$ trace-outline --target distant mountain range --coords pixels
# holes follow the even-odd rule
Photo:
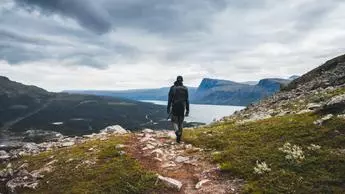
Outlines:
[[[252,81],[244,82],[240,83],[227,80],[223,80],[207,78],[204,78],[198,87],[188,87],[190,99],[191,103],[202,104],[227,105],[237,105],[244,106],[258,101],[266,97],[271,95],[280,90],[281,86],[286,85],[299,76],[293,76],[288,79],[271,78],[258,81],[260,82]],[[64,92],[78,94],[88,94],[102,96],[120,97],[135,100],[161,100],[166,101],[170,87],[162,87],[164,88],[152,89],[141,89],[133,90],[113,91],[91,90],[69,90]]]
[[[144,89],[124,90],[120,91],[92,90],[67,90],[63,92],[65,92],[73,94],[85,94],[102,96],[106,96],[117,97],[126,98],[134,100],[156,100],[167,101],[168,93],[170,89],[170,87],[161,87],[163,88],[149,89]],[[193,87],[188,87],[189,91],[189,94],[192,95],[196,92],[197,88]]]

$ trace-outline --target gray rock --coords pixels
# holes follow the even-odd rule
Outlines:
[[[73,141],[69,141],[71,142],[64,142],[60,145],[63,147],[69,147],[75,145],[75,142]]]
[[[11,158],[11,157],[6,151],[2,150],[0,150],[0,161],[7,160]]]
[[[147,144],[146,147],[142,148],[143,151],[148,150],[154,149],[156,147],[149,144]]]
[[[203,180],[202,180],[198,182],[195,186],[196,189],[199,189],[206,183],[211,181],[207,179]]]
[[[175,162],[180,163],[187,162],[189,159],[189,157],[178,156],[177,158],[176,156]]]
[[[317,125],[322,126],[323,123],[328,120],[332,118],[334,116],[331,114],[329,114],[327,115],[322,118],[313,122],[315,123],[313,124]]]
[[[317,103],[310,103],[307,105],[307,109],[310,110],[316,110],[322,107],[322,105]]]
[[[35,143],[26,143],[25,145],[24,143],[23,150],[26,154],[36,154],[40,152],[40,150],[39,146]]]
[[[332,98],[330,99],[332,100],[328,101],[326,105],[329,106],[345,105],[345,94],[341,94],[343,95],[339,95]]]
[[[176,191],[180,191],[183,185],[182,182],[178,181],[178,180],[167,177],[164,177],[159,175],[158,178],[158,180],[163,182],[165,185],[169,187],[178,190]]]
[[[122,149],[126,147],[126,146],[122,144],[118,144],[114,147],[117,149]]]
[[[105,133],[112,134],[110,133],[117,134],[126,134],[129,132],[123,128],[119,125],[112,125],[114,126],[109,126],[99,132],[104,133]]]
[[[38,182],[32,178],[28,177],[24,178],[25,177],[17,177],[7,182],[6,185],[7,189],[12,193],[16,193],[16,190],[19,188],[27,188],[36,189],[38,185]]]
[[[154,133],[154,130],[150,129],[145,129],[141,131],[144,133]]]
[[[17,169],[26,169],[30,166],[29,165],[28,163],[24,163]]]
[[[161,165],[162,168],[167,168],[174,167],[178,166],[172,161],[168,161],[170,162],[167,162]]]
[[[162,157],[164,154],[162,150],[160,149],[156,149],[152,151],[151,154],[155,154],[157,158]]]

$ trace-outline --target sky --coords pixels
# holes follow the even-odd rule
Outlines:
[[[332,58],[345,53],[345,0],[339,0],[169,0],[0,0],[0,74],[16,81],[45,88],[50,91],[58,91],[74,89],[118,90],[140,88],[152,88],[170,86],[178,75],[184,75],[185,85],[197,86],[204,77],[239,81],[251,81],[273,77],[286,78],[292,75],[301,75]]]

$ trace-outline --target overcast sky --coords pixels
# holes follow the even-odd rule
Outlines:
[[[186,85],[197,86],[204,77],[243,81],[257,80],[269,77],[288,77],[295,74],[300,75],[316,67],[332,57],[345,53],[345,0],[185,0],[0,0],[0,74],[16,81],[39,86],[51,91],[60,91],[66,89],[112,89],[149,88],[169,86],[178,74],[184,75]]]

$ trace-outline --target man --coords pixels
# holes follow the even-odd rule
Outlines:
[[[167,113],[171,116],[171,119],[176,136],[176,143],[180,143],[183,130],[183,127],[184,117],[189,115],[189,108],[188,89],[183,84],[183,77],[178,75],[177,79],[174,84],[170,89],[168,99]]]

